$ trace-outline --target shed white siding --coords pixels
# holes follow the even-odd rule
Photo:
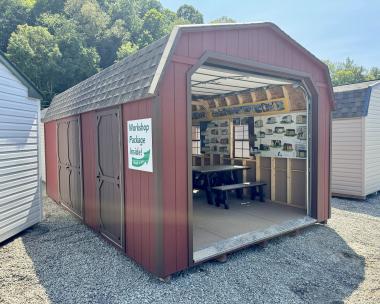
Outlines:
[[[363,116],[358,118],[346,118],[334,119],[332,122],[332,168],[331,189],[333,195],[342,195],[358,197],[364,196],[364,156],[363,152],[364,140],[364,120]]]
[[[8,70],[6,66],[0,63],[0,242],[18,233],[28,227],[40,221],[42,217],[42,210],[40,190],[39,147],[39,100],[28,97],[28,89]]]
[[[372,88],[371,92],[368,111],[368,114],[365,118],[365,187],[365,195],[367,195],[380,190],[380,85],[376,85]]]

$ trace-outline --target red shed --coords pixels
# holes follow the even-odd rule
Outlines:
[[[163,278],[201,262],[220,257],[238,249],[320,222],[325,223],[330,215],[330,139],[331,111],[333,107],[332,89],[327,67],[315,57],[272,23],[197,25],[176,27],[170,35],[159,40],[55,97],[45,116],[46,167],[47,195],[64,206],[147,270]]]

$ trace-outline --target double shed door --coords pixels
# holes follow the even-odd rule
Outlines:
[[[124,248],[124,211],[123,188],[123,173],[122,142],[121,113],[120,107],[106,110],[96,112],[96,168],[97,175],[96,177],[97,201],[99,213],[99,230],[105,237],[121,248]]]
[[[58,173],[59,193],[60,203],[66,207],[79,217],[83,218],[82,190],[81,165],[81,152],[80,119],[79,116],[62,120],[57,123],[58,155]]]

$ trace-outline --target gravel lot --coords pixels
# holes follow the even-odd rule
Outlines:
[[[133,262],[105,242],[64,210],[49,200],[45,200],[45,220],[21,235],[0,246],[0,303],[219,303],[380,303],[380,196],[375,196],[364,202],[338,199],[333,199],[332,218],[327,225],[315,225],[304,230],[297,237],[284,237],[271,241],[266,248],[255,247],[230,255],[227,263],[210,262],[174,276],[170,283],[162,283],[144,271]]]

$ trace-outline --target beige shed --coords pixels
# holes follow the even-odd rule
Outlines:
[[[334,87],[334,91],[336,106],[336,111],[333,112],[332,131],[332,183],[331,187],[333,196],[349,197],[363,199],[368,195],[380,190],[380,84],[380,80],[352,84]]]

